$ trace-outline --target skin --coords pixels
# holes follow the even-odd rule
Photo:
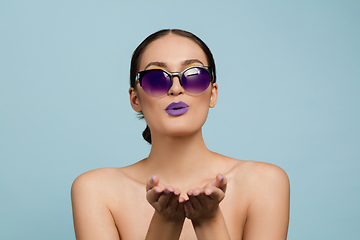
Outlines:
[[[237,160],[212,152],[205,146],[201,129],[206,120],[210,108],[214,107],[217,101],[218,87],[216,83],[211,84],[202,94],[191,95],[182,88],[176,76],[173,85],[167,94],[158,98],[149,97],[139,85],[129,90],[131,106],[137,112],[142,111],[152,134],[152,148],[148,157],[132,165],[121,168],[107,168],[94,170],[80,175],[74,182],[72,188],[72,198],[75,233],[78,240],[104,239],[130,239],[220,239],[273,240],[286,239],[289,216],[289,181],[285,172],[277,166],[258,162]],[[189,66],[198,65],[207,66],[206,56],[199,46],[190,39],[173,34],[169,34],[149,44],[142,55],[139,71],[154,68],[162,68],[170,72],[180,72]],[[180,116],[170,116],[164,111],[168,103],[182,101],[190,106],[188,111]]]

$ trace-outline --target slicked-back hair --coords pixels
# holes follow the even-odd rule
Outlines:
[[[150,35],[142,41],[138,47],[134,51],[132,56],[130,70],[130,86],[135,88],[135,82],[136,76],[139,71],[140,64],[142,55],[149,44],[158,39],[169,34],[176,34],[176,35],[188,38],[195,42],[204,52],[206,56],[208,64],[208,67],[211,67],[213,71],[213,81],[211,82],[216,82],[216,73],[215,62],[212,54],[210,50],[206,44],[198,37],[190,32],[178,29],[164,29],[156,32]],[[143,132],[143,136],[146,141],[151,144],[151,134],[150,129],[147,125],[146,128]],[[143,118],[142,113],[140,114],[141,118]]]

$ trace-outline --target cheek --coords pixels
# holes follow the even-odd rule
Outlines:
[[[146,121],[151,121],[151,119],[155,118],[159,115],[162,110],[162,108],[159,103],[159,101],[157,101],[152,97],[148,96],[143,92],[139,99],[140,101],[141,110],[143,114]]]
[[[200,120],[205,121],[207,117],[209,111],[210,99],[210,93],[207,92],[205,95],[205,93],[196,100],[193,105],[193,109],[192,109],[195,114],[192,115]]]

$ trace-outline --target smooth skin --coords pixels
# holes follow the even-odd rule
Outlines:
[[[215,82],[203,93],[195,95],[188,94],[181,86],[178,78],[174,77],[173,85],[167,94],[158,98],[149,97],[139,85],[129,89],[131,107],[138,112],[142,111],[152,134],[152,147],[148,157],[132,165],[121,168],[107,168],[94,170],[80,175],[74,182],[72,188],[72,198],[75,233],[78,240],[100,239],[105,240],[170,239],[194,239],[207,240],[212,239],[277,240],[286,239],[289,219],[289,181],[285,172],[280,168],[271,164],[233,159],[210,151],[205,145],[201,129],[206,120],[209,109],[217,104],[218,87]],[[142,56],[139,71],[154,68],[161,68],[171,72],[180,72],[190,66],[196,65],[207,66],[206,55],[198,45],[190,39],[173,34],[169,34],[156,40],[148,45]],[[189,109],[185,114],[178,116],[170,116],[165,111],[167,104],[182,101],[189,105]]]

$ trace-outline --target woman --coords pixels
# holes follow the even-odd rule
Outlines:
[[[205,146],[202,135],[202,127],[207,117],[209,108],[214,107],[217,101],[218,87],[216,80],[215,64],[210,50],[199,38],[188,32],[180,30],[161,30],[145,39],[134,52],[131,64],[131,86],[129,90],[131,106],[137,113],[142,113],[148,126],[142,136],[153,145],[148,157],[130,166],[119,168],[98,169],[80,175],[74,182],[72,188],[72,199],[75,230],[77,239],[118,239],[126,240],[147,239],[238,239],[277,239],[286,239],[289,215],[289,183],[286,173],[278,167],[265,163],[237,160],[212,152]]]

